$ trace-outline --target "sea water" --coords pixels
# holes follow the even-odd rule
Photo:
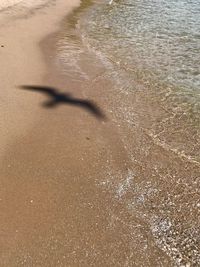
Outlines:
[[[132,81],[137,81],[147,87],[148,84],[148,92],[146,95],[149,101],[156,102],[171,113],[168,117],[162,119],[170,122],[163,132],[160,131],[160,122],[154,127],[153,131],[155,135],[160,134],[163,141],[171,149],[175,149],[187,157],[199,161],[200,86],[200,4],[199,0],[154,0],[150,1],[146,0],[116,0],[114,1],[104,1],[98,4],[91,9],[79,25],[83,40],[86,46],[106,61],[118,67],[114,79],[118,81],[117,88],[129,94],[134,93],[135,88]],[[177,138],[172,138],[172,133],[177,131],[184,133]]]
[[[198,220],[199,206],[197,199],[199,195],[200,137],[200,0],[116,0],[112,1],[98,1],[77,24],[82,38],[82,43],[87,49],[81,48],[81,53],[87,50],[95,54],[103,63],[106,69],[104,77],[113,80],[114,89],[107,88],[108,92],[112,91],[112,98],[109,102],[111,107],[113,104],[112,114],[116,114],[118,126],[128,127],[128,131],[123,131],[122,140],[133,165],[125,176],[121,173],[114,173],[108,168],[106,177],[102,184],[108,189],[114,192],[114,197],[120,201],[131,213],[138,216],[149,227],[149,231],[155,237],[157,245],[173,259],[176,266],[198,266],[200,262],[199,239],[199,224]],[[98,84],[105,84],[103,78],[99,78]],[[76,60],[76,52],[72,58]]]
[[[100,50],[132,68],[145,69],[149,70],[155,74],[158,78],[190,90],[200,90],[200,68],[199,64],[200,60],[200,4],[199,0],[154,0],[150,1],[146,0],[125,0],[123,1],[114,1],[109,5],[100,6],[90,13],[90,17],[88,20],[87,35],[91,42]]]

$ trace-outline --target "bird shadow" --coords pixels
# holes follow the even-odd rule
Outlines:
[[[38,92],[48,96],[49,99],[45,101],[42,105],[43,107],[48,108],[54,108],[61,104],[64,104],[76,106],[84,109],[99,119],[106,119],[105,115],[104,114],[98,106],[93,102],[89,100],[79,99],[80,98],[75,98],[69,93],[65,93],[59,92],[59,90],[53,87],[41,86],[24,85],[19,87],[24,90]]]

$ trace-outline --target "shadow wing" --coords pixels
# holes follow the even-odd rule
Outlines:
[[[29,91],[39,92],[53,97],[57,96],[56,91],[54,88],[42,86],[35,86],[25,85],[20,87],[24,90],[31,90]]]

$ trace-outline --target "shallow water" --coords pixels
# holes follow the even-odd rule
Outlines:
[[[85,36],[89,38],[92,45],[101,50],[118,61],[124,64],[129,68],[147,69],[155,74],[158,78],[179,86],[183,86],[189,89],[199,89],[200,83],[200,70],[199,66],[200,58],[200,2],[197,0],[187,1],[189,0],[168,1],[164,0],[158,1],[159,0],[147,1],[148,0],[138,1],[127,0],[125,1],[113,1],[113,5],[102,5],[91,12],[89,16],[88,26],[85,30]]]
[[[172,261],[172,266],[199,266],[200,262],[199,237],[199,190],[200,142],[199,127],[200,123],[199,90],[200,81],[199,76],[200,20],[198,15],[200,6],[197,0],[187,1],[183,0],[175,1],[113,1],[111,5],[108,1],[100,1],[77,19],[73,21],[72,25],[76,24],[76,30],[81,35],[73,34],[64,34],[58,43],[57,54],[65,72],[73,79],[91,86],[95,93],[102,85],[105,95],[99,95],[99,99],[106,104],[107,111],[116,123],[125,149],[131,161],[125,163],[127,171],[122,170],[116,171],[110,167],[111,158],[107,159],[108,165],[101,167],[104,178],[96,181],[98,186],[113,195],[113,199],[122,205],[123,209],[133,216],[139,219],[143,230],[148,229],[148,237],[133,235],[137,242],[137,246],[133,241],[131,245],[136,254],[143,253],[146,257],[143,262],[135,263],[131,256],[130,266],[170,266],[163,261],[151,263],[148,261],[154,253],[150,236],[154,238],[154,244],[168,255]],[[127,230],[131,236],[136,223],[130,220],[127,225]],[[124,217],[116,213],[111,216],[113,225]],[[105,71],[99,68],[99,61],[104,65]],[[82,60],[89,66],[89,70],[83,65]],[[96,71],[96,75],[91,75],[91,69]],[[70,71],[72,64],[75,75]]]
[[[198,0],[160,1],[135,1],[128,0],[124,1],[113,1],[111,5],[106,2],[102,3],[91,9],[86,18],[81,21],[80,28],[84,44],[99,56],[104,63],[108,62],[114,65],[118,68],[117,73],[114,77],[118,87],[122,91],[129,93],[133,92],[133,81],[138,81],[149,88],[149,101],[160,102],[165,109],[170,110],[171,115],[162,119],[170,122],[166,125],[165,134],[162,130],[163,139],[167,139],[165,143],[173,142],[172,147],[179,150],[179,152],[199,160],[199,153],[194,146],[199,148],[200,88],[200,70],[199,66],[200,58],[200,15],[200,4]],[[188,140],[192,135],[192,144],[189,140],[185,143],[183,135],[175,142],[170,140],[172,132],[177,132],[177,124],[180,132],[185,131]],[[160,135],[160,120],[159,125],[154,125],[154,131],[155,135]],[[172,117],[179,117],[177,120]]]

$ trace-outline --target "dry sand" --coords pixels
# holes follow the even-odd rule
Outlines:
[[[1,130],[0,134],[1,146],[0,155],[4,152],[5,148],[9,142],[19,135],[22,136],[26,134],[27,129],[33,121],[33,118],[36,117],[37,107],[36,103],[33,98],[22,91],[19,90],[18,86],[22,84],[40,84],[45,71],[45,67],[38,44],[42,37],[57,29],[60,18],[72,10],[72,8],[79,5],[80,1],[57,1],[56,6],[52,5],[40,11],[36,10],[38,14],[34,14],[34,9],[29,9],[31,1],[30,0],[26,8],[23,0],[22,2],[24,8],[18,6],[9,11],[11,18],[4,26],[4,21],[1,21],[0,36],[0,42],[1,48],[0,52],[1,62],[1,71],[0,75],[1,81],[1,115]]]

